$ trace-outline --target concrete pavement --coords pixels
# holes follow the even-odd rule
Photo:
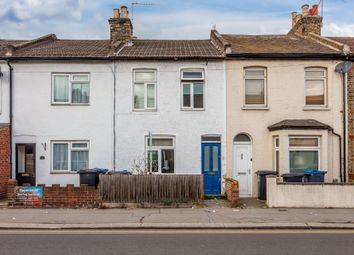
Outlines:
[[[244,209],[222,208],[183,208],[179,209],[71,209],[0,209],[0,229],[116,229],[137,229],[141,228],[152,229],[196,229],[200,228],[219,229],[354,229],[354,209]]]

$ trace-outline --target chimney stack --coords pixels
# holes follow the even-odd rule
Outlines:
[[[124,6],[120,6],[122,7],[119,9],[114,9],[113,12],[113,17],[109,19],[110,29],[110,37],[111,45],[113,46],[117,44],[119,42],[127,43],[132,39],[133,35],[133,28],[132,23],[129,17],[128,7]]]
[[[318,5],[313,5],[311,9],[310,9],[308,4],[304,4],[301,8],[303,13],[299,14],[298,15],[296,11],[291,13],[292,21],[292,29],[290,30],[288,34],[296,34],[304,36],[306,36],[311,33],[318,34],[316,35],[321,35],[322,22],[323,18],[322,17],[318,15]]]

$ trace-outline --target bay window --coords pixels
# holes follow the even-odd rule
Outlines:
[[[303,173],[304,170],[319,170],[320,166],[320,137],[289,137],[289,167],[290,173]]]
[[[134,110],[156,110],[156,82],[157,84],[156,70],[135,70],[134,73]]]
[[[274,137],[274,170],[278,173],[279,173],[280,159],[280,150],[279,137]]]

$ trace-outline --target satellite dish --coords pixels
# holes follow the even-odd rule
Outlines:
[[[354,64],[350,61],[347,61],[340,63],[336,66],[335,71],[338,73],[347,73],[352,69],[353,65]]]

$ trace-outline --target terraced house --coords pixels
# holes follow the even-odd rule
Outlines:
[[[220,34],[216,31],[211,32],[213,37],[226,56],[227,108],[227,175],[240,181],[240,195],[246,197],[257,197],[257,179],[256,170],[275,170],[279,175],[287,173],[299,173],[306,169],[320,169],[328,172],[326,181],[336,181],[340,182],[344,180],[342,147],[344,138],[343,129],[343,76],[335,72],[336,66],[341,62],[347,51],[347,46],[321,37],[322,18],[307,5],[303,5],[301,14],[292,13],[292,27],[287,35],[254,35]]]
[[[224,168],[226,117],[225,101],[226,94],[223,57],[210,40],[143,40],[134,38],[132,25],[127,8],[114,9],[114,16],[109,20],[110,28],[110,40],[62,40],[53,35],[48,35],[34,40],[24,41],[1,40],[4,76],[5,98],[8,98],[8,89],[12,90],[11,102],[12,119],[8,120],[9,112],[3,112],[6,122],[11,122],[12,138],[12,162],[11,177],[17,179],[19,183],[44,184],[79,184],[78,169],[97,167],[118,170],[138,170],[147,165],[152,172],[160,174],[175,174],[212,173],[206,177],[205,192],[216,194],[221,194],[221,176]],[[10,74],[6,61],[13,70],[11,74],[12,84],[10,85]]]
[[[149,170],[156,174],[203,174],[205,194],[219,195],[224,192],[223,177],[229,177],[239,180],[241,197],[257,196],[256,171],[275,169],[279,174],[300,172],[306,169],[319,169],[327,171],[327,181],[344,181],[347,174],[344,170],[345,164],[344,102],[343,75],[334,71],[336,66],[346,58],[349,49],[343,41],[321,37],[322,16],[305,4],[301,14],[292,13],[292,29],[285,35],[254,35],[220,34],[213,29],[209,40],[147,40],[134,38],[132,24],[125,6],[115,10],[110,22],[110,40],[69,40],[59,39],[53,34],[32,40],[0,40],[2,94],[0,115],[2,144],[0,172],[4,185],[8,178],[16,178],[20,184],[79,184],[78,169],[98,167],[116,170]]]

